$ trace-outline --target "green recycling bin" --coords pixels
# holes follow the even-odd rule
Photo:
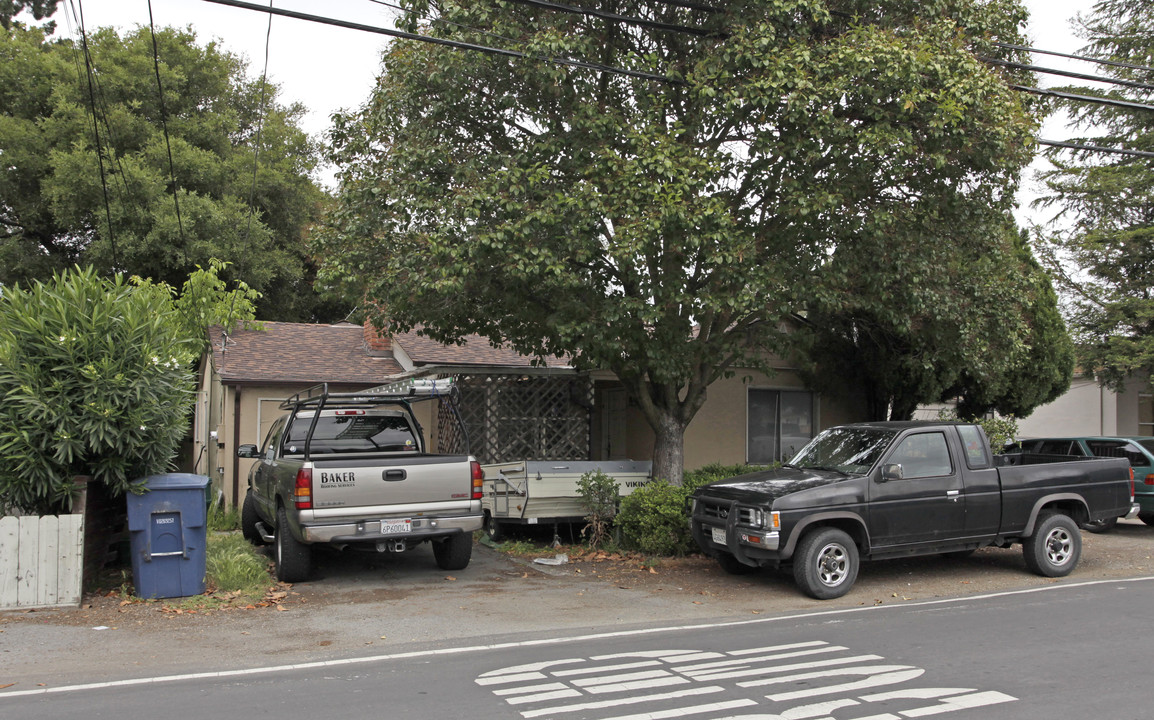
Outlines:
[[[171,473],[149,476],[141,481],[147,492],[127,495],[127,515],[135,590],[138,597],[147,598],[183,597],[202,594],[205,589],[207,527],[206,495],[210,480],[207,476],[182,473]]]

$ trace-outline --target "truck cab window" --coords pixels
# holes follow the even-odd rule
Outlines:
[[[902,465],[904,478],[909,479],[936,477],[950,475],[953,471],[944,433],[934,432],[910,435],[901,441],[887,462]]]

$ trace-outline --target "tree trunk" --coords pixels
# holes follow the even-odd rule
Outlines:
[[[672,412],[662,408],[658,410],[659,420],[654,426],[655,440],[652,473],[653,478],[666,479],[671,485],[682,486],[684,477],[684,435],[686,426],[679,421]]]

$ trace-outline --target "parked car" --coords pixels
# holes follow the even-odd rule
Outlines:
[[[1042,455],[1053,455],[1083,457],[1122,457],[1128,459],[1134,472],[1135,486],[1135,500],[1139,505],[1139,518],[1148,525],[1154,526],[1154,437],[1136,436],[1087,436],[1083,437],[1062,437],[1036,438],[1019,441],[1020,452]],[[1117,519],[1086,524],[1085,529],[1094,532],[1109,530],[1116,524]]]

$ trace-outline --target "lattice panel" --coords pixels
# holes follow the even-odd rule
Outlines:
[[[451,454],[461,454],[469,451],[467,440],[457,419],[455,410],[449,401],[442,400],[438,402],[437,423],[438,428],[437,435],[437,452]]]
[[[592,384],[587,377],[547,377],[531,376],[477,375],[457,377],[457,386],[461,392],[460,410],[469,435],[471,451],[482,463],[490,463],[523,460],[587,460],[589,456],[589,410],[592,406]]]

